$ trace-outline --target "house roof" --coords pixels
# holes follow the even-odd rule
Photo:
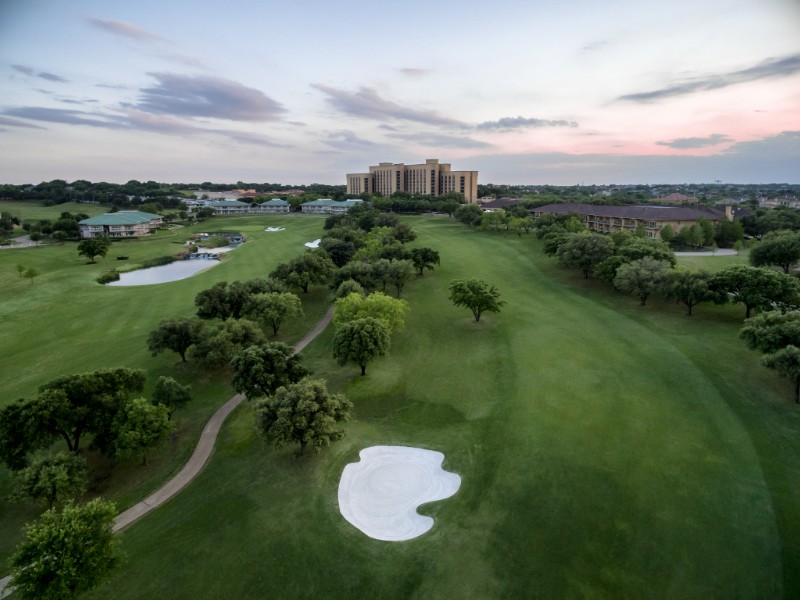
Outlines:
[[[619,206],[576,204],[564,203],[566,204],[551,204],[532,209],[536,213],[544,213],[565,214],[574,213],[582,215],[588,215],[649,220],[696,220],[700,218],[705,218],[711,220],[719,220],[724,217],[724,211],[710,207],[699,208],[676,206]]]
[[[236,200],[220,200],[211,202],[206,205],[212,208],[240,207],[250,207],[249,203],[243,202]]]
[[[121,211],[113,213],[108,213],[79,221],[79,225],[135,225],[149,222],[155,219],[161,219],[160,215],[138,211]]]
[[[287,201],[277,198],[276,199],[272,199],[265,202],[261,203],[261,206],[286,206],[289,204]]]

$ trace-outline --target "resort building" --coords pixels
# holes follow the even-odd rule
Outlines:
[[[307,202],[300,204],[302,213],[307,214],[338,214],[347,212],[349,209],[362,203],[363,201],[359,199],[350,199],[342,201],[336,201],[329,199],[321,199]]]
[[[88,238],[105,236],[119,238],[129,238],[146,236],[161,226],[163,218],[159,215],[137,211],[120,211],[113,213],[108,213],[82,220],[78,223],[81,237]]]
[[[427,159],[424,164],[384,163],[369,167],[369,172],[346,174],[348,194],[357,195],[365,193],[389,196],[396,192],[437,196],[450,192],[456,192],[462,194],[468,203],[476,203],[478,196],[477,189],[478,171],[453,171],[449,163],[439,163],[438,159]]]
[[[638,226],[643,225],[649,238],[659,238],[661,230],[669,224],[675,233],[694,224],[702,217],[714,223],[726,218],[732,221],[733,213],[730,206],[723,210],[710,207],[696,208],[677,206],[618,206],[575,204],[566,203],[564,204],[551,204],[532,209],[533,217],[537,218],[545,214],[575,214],[580,218],[588,229],[598,232],[609,233],[620,231],[633,232]]]
[[[238,200],[226,200],[212,201],[208,202],[204,205],[214,210],[215,214],[220,215],[245,214],[265,214],[288,213],[290,208],[289,203],[281,199],[273,199],[260,204],[243,202]]]

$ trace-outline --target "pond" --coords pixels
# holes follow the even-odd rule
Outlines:
[[[158,284],[185,279],[199,272],[219,264],[220,260],[210,259],[194,259],[192,260],[179,260],[166,265],[137,270],[125,273],[121,273],[118,281],[111,282],[105,285],[112,286],[130,286]]]

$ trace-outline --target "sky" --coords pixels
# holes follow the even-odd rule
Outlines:
[[[190,3],[171,0],[0,0],[0,182],[18,184],[54,180],[198,182],[345,183],[346,172],[363,172],[378,162],[420,163],[434,157],[458,170],[478,170],[480,183],[521,184],[800,183],[800,0],[486,0],[381,2],[285,0],[194,0]]]

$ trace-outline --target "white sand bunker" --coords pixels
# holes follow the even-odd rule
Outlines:
[[[317,239],[313,241],[303,244],[307,247],[312,248],[318,248],[321,241],[321,239]]]
[[[267,232],[276,232],[285,230],[285,228],[283,227],[269,227],[264,230]]]
[[[441,452],[402,446],[374,446],[360,451],[361,462],[348,464],[343,471],[339,486],[338,497],[340,511],[346,520],[371,538],[386,541],[401,541],[418,537],[432,528],[435,521],[430,517],[419,515],[416,510],[422,504],[447,498],[456,493],[462,480],[459,475],[445,471],[441,467],[444,457]]]

